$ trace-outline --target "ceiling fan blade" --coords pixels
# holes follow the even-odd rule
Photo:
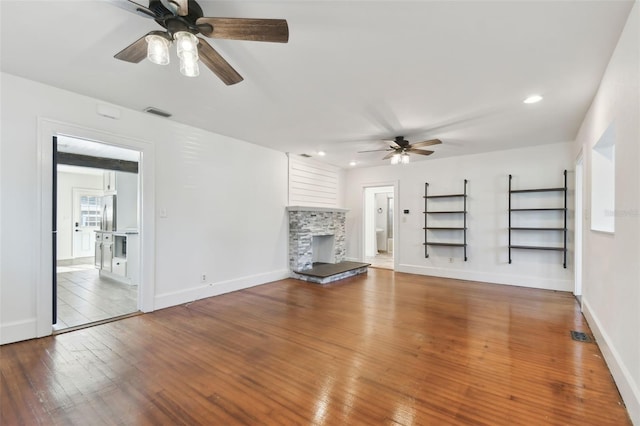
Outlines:
[[[410,148],[405,151],[407,152],[415,154],[426,155],[430,155],[434,153],[434,151]]]
[[[271,42],[288,43],[289,33],[287,21],[283,19],[261,19],[239,18],[219,18],[203,17],[196,20],[196,24],[200,29],[201,33],[208,37],[214,38],[240,40]]]
[[[389,159],[395,155],[398,154],[396,151],[392,151],[394,152],[391,152],[382,158],[384,160]]]
[[[147,44],[146,37],[149,33],[136,41],[115,55],[113,56],[117,59],[133,63],[138,63],[147,57]]]
[[[156,15],[149,8],[131,0],[106,0],[107,2],[112,4],[115,6],[128,11],[144,17],[155,19]]]
[[[241,82],[243,78],[212,46],[203,39],[198,38],[199,41],[198,46],[200,60],[213,72],[227,85],[232,85]]]
[[[440,144],[442,143],[442,141],[438,139],[431,139],[433,140],[429,140],[415,143],[411,144],[411,147],[414,148],[429,146]]]
[[[358,153],[364,153],[373,152],[388,151],[392,151],[392,149],[379,149],[375,150],[370,150],[362,151],[358,151]]]

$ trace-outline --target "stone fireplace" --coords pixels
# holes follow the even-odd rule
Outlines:
[[[292,206],[287,208],[289,215],[289,252],[290,270],[295,271],[303,271],[311,269],[314,263],[318,262],[327,263],[338,263],[343,261],[346,253],[345,238],[346,209],[314,207],[306,207]]]
[[[371,264],[344,260],[346,253],[346,237],[345,233],[346,209],[291,206],[287,208],[289,215],[289,257],[291,273],[291,277],[318,284],[326,284],[367,273],[367,268]]]

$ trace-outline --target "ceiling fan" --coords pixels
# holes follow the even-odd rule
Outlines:
[[[435,152],[430,150],[417,149],[423,147],[436,145],[442,143],[442,141],[438,139],[433,139],[411,144],[402,136],[398,136],[391,140],[384,140],[393,144],[385,149],[370,150],[366,151],[359,151],[359,153],[387,151],[389,153],[383,157],[383,160],[391,159],[391,164],[396,164],[401,163],[405,164],[409,162],[409,153],[423,155],[430,155]]]
[[[287,20],[281,19],[261,19],[204,17],[200,5],[194,0],[149,0],[148,7],[130,0],[108,0],[113,4],[147,18],[154,19],[164,30],[150,32],[115,55],[117,59],[137,64],[147,57],[154,63],[164,65],[169,62],[168,46],[175,41],[181,64],[180,70],[185,76],[198,76],[198,59],[226,84],[231,85],[240,82],[243,78],[205,39],[195,36],[199,34],[212,38],[287,43],[289,36]]]

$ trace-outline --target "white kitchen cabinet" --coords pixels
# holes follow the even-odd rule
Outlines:
[[[138,222],[138,174],[123,172],[115,172],[116,178],[116,203],[117,231],[135,230],[139,229]]]
[[[105,170],[103,173],[103,189],[105,193],[110,195],[116,193],[116,172],[111,170]]]
[[[118,275],[123,277],[127,277],[127,260],[126,258],[114,257],[112,260],[112,271],[111,271],[114,275]]]
[[[113,236],[111,232],[106,232],[96,231],[95,254],[95,258],[94,262],[96,269],[100,269],[100,272],[105,271],[111,272],[112,268],[113,248]]]
[[[135,229],[139,229],[138,222],[138,174],[134,173],[105,170],[103,176],[103,189],[105,195],[116,195],[115,212],[115,216],[117,217],[116,230],[123,231]]]
[[[100,271],[100,275],[126,284],[135,285],[139,284],[139,263],[138,259],[139,253],[139,236],[136,230],[126,232],[97,232],[96,242],[96,266]]]

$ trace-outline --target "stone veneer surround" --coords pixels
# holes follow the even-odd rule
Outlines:
[[[287,208],[289,215],[289,252],[290,270],[295,271],[309,270],[312,266],[312,236],[334,235],[334,253],[335,263],[343,261],[346,253],[345,226],[347,209],[332,208],[312,207],[291,206]]]

